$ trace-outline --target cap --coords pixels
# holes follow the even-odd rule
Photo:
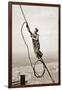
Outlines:
[[[39,29],[35,28],[36,32],[38,32],[38,30]]]

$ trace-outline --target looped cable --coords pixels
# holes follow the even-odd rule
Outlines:
[[[25,40],[22,30],[23,30],[23,26],[24,26],[26,22],[23,22],[21,29],[21,34],[25,44],[27,48],[28,53],[28,57],[30,61],[32,69],[33,69],[34,73],[34,75],[38,78],[40,78],[44,75],[45,71],[45,67],[43,62],[41,61],[43,60],[37,60],[34,65],[34,67],[31,61],[29,50],[29,48]],[[41,75],[38,74],[35,69],[35,64],[36,66],[37,62],[41,62],[39,63],[43,64],[43,71]]]

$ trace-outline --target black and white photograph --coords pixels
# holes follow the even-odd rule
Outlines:
[[[9,6],[9,25],[9,39],[9,59],[9,84],[11,84],[11,87],[16,87],[33,86],[41,86],[52,85],[56,85],[60,84],[60,50],[60,17],[60,5],[58,4],[51,4],[31,3],[13,2],[9,2],[8,6]]]

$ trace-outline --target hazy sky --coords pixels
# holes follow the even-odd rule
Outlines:
[[[22,7],[25,15],[30,27],[30,28],[33,33],[36,26],[39,30],[38,34],[39,33],[40,44],[40,48],[42,52],[48,54],[46,55],[51,54],[57,55],[58,49],[58,8],[56,7],[51,7],[35,6],[29,6],[25,5],[25,6],[23,5]],[[19,5],[13,5],[12,8],[12,50],[13,54],[27,55],[27,49],[22,38],[21,33],[21,28],[22,24],[24,21],[24,19],[20,9]],[[33,54],[33,48],[32,41],[30,35],[27,30],[26,27],[26,25],[24,25],[23,32],[25,39],[30,49],[30,53]]]

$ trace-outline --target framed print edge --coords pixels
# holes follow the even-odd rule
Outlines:
[[[59,81],[58,79],[59,82],[58,82],[60,86],[61,82],[61,52],[60,54],[61,50],[60,52],[61,48],[61,22],[60,24],[61,20],[61,5],[59,5],[58,9],[59,7],[58,19],[59,19],[58,22],[58,37],[59,35],[58,40],[58,51],[59,49],[58,54],[59,55],[58,59],[59,67],[58,65],[59,69],[59,72],[58,75],[59,73],[58,77]]]
[[[11,2],[8,2],[8,88],[11,88],[12,86],[12,6]]]

